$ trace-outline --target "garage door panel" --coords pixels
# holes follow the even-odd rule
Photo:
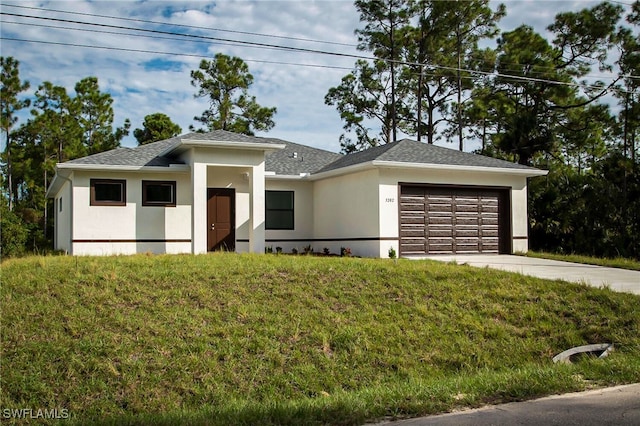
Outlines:
[[[486,229],[484,226],[481,231],[481,234],[483,238],[492,238],[492,237],[497,239],[499,236],[499,232],[497,228],[493,229]]]
[[[415,246],[420,245],[424,247],[426,240],[425,238],[415,237],[403,237],[402,240],[403,244],[404,244],[408,246]]]
[[[456,228],[455,235],[455,237],[480,237],[480,230],[477,228],[464,229]],[[483,236],[484,236],[484,231],[482,232]]]
[[[476,213],[476,214],[480,211],[480,207],[476,204],[456,204],[455,209],[455,211],[459,213],[462,212]]]
[[[453,212],[452,204],[429,203],[428,206],[427,210],[429,213],[442,212]]]
[[[478,216],[457,216],[455,219],[455,224],[461,226],[467,226],[465,227],[475,226],[475,227],[479,226],[478,220]]]
[[[466,188],[402,185],[400,193],[400,219],[401,253],[406,254],[412,253],[421,254],[490,253],[500,253],[501,239],[509,237],[501,235],[501,222],[508,219],[501,218],[504,208],[501,203],[507,202],[508,198],[504,197],[504,190]]]
[[[424,228],[418,228],[414,229],[410,228],[406,228],[401,230],[401,232],[400,236],[403,238],[423,238],[424,240],[425,232]]]
[[[442,215],[440,216],[432,216],[428,218],[428,224],[431,225],[448,225],[452,226],[453,224],[453,215]]]
[[[438,229],[429,229],[428,234],[429,238],[447,237],[452,238],[454,237],[454,232],[452,228],[440,228]]]
[[[405,229],[405,227],[415,227],[421,225],[423,225],[422,226],[424,230],[425,220],[424,218],[414,217],[407,217],[405,216],[400,219],[404,222],[401,228],[401,229]]]
[[[483,216],[481,220],[481,225],[484,227],[493,227],[497,229],[499,226],[499,221],[498,217],[492,217],[486,218]]]

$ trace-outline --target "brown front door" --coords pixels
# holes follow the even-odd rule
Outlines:
[[[229,251],[235,251],[235,190],[226,188],[208,188],[207,217],[208,222],[207,225],[208,232],[207,241],[208,251],[222,250]]]

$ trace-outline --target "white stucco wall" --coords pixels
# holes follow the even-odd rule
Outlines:
[[[377,239],[380,235],[379,217],[378,212],[380,205],[378,193],[378,170],[373,169],[314,181],[314,239],[319,240],[325,240],[316,242],[320,250],[325,246],[335,253],[340,253],[340,247],[349,247],[354,255],[370,257],[380,257],[380,243]]]
[[[65,181],[60,190],[55,196],[54,201],[55,233],[54,250],[61,250],[70,253],[72,249],[71,242],[72,237],[71,232],[72,210],[72,187],[70,181]]]
[[[169,253],[191,252],[191,195],[189,173],[107,172],[75,171],[73,182],[73,254],[82,255],[130,254],[138,252]],[[125,206],[90,206],[90,179],[126,179],[126,196],[127,202]],[[142,180],[176,180],[176,207],[142,206]],[[181,241],[152,242],[139,240],[185,240]]]

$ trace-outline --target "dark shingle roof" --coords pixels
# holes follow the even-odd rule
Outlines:
[[[329,171],[376,160],[383,161],[445,165],[521,169],[531,169],[529,167],[489,157],[464,152],[405,139],[400,141],[371,148],[361,152],[343,155],[274,138],[255,137],[219,130],[207,133],[192,133],[132,148],[120,148],[69,161],[67,164],[129,166],[148,166],[167,167],[173,164],[183,164],[183,162],[172,156],[171,151],[178,147],[182,140],[210,141],[285,145],[285,149],[277,149],[267,154],[265,160],[265,170],[280,175],[299,175],[303,173],[316,173]]]
[[[519,169],[533,169],[526,166],[494,158],[465,152],[415,141],[405,139],[396,142],[378,146],[359,152],[346,155],[317,171],[324,172],[377,160],[382,161],[462,166]]]
[[[259,137],[246,135],[223,130],[215,130],[215,131],[204,133],[198,133],[196,132],[187,134],[179,137],[179,139],[184,140],[214,141],[223,142],[254,143],[281,144],[287,142],[272,138]]]
[[[92,155],[68,161],[64,164],[106,165],[135,166],[152,166],[167,167],[172,164],[182,164],[182,162],[160,154],[168,151],[180,143],[181,137],[177,137],[140,146],[133,148],[122,147]]]
[[[178,146],[182,140],[217,141],[247,143],[258,143],[277,144],[286,142],[275,139],[254,137],[221,130],[216,131],[207,133],[199,133],[195,132],[156,142],[132,148],[122,147],[92,155],[68,161],[69,164],[101,165],[130,166],[150,166],[167,167],[172,164],[182,164],[184,163],[168,155],[161,155],[170,151]]]
[[[341,154],[314,148],[307,146],[285,141],[279,142],[286,145],[284,149],[271,152],[266,155],[265,162],[265,171],[275,172],[278,175],[298,175],[304,173],[314,173],[331,163],[341,158]]]

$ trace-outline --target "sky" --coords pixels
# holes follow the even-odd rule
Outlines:
[[[241,57],[247,63],[255,81],[249,90],[261,106],[276,107],[275,126],[270,132],[256,135],[278,138],[336,152],[340,150],[339,136],[344,132],[336,107],[325,105],[324,98],[330,88],[339,85],[341,78],[352,69],[355,59],[344,55],[363,55],[355,47],[357,40],[353,30],[363,27],[352,1],[339,0],[177,1],[141,0],[10,1],[0,0],[0,52],[3,57],[12,56],[20,62],[20,77],[32,84],[25,96],[31,96],[43,81],[65,87],[72,96],[75,84],[87,76],[97,76],[101,91],[111,93],[115,115],[114,126],[121,126],[127,117],[131,122],[131,134],[122,141],[123,146],[137,146],[132,129],[141,128],[144,116],[158,112],[166,114],[187,133],[190,125],[200,126],[193,119],[209,107],[205,99],[193,97],[197,89],[191,85],[190,71],[197,69],[201,59],[211,59],[217,53]],[[578,10],[596,5],[600,1],[580,0],[569,1],[511,0],[502,2],[507,6],[507,15],[500,23],[501,31],[509,31],[525,23],[547,37],[546,29],[558,12]],[[161,32],[191,34],[188,38],[165,34]],[[455,148],[455,144],[440,140],[439,145]],[[88,22],[102,26],[87,26],[68,21]],[[24,110],[17,125],[26,120],[28,112]],[[628,10],[631,0],[624,0],[620,3]],[[292,46],[306,51],[291,51]],[[130,28],[148,30],[138,33]],[[494,8],[501,2],[491,1]],[[475,148],[470,143],[466,150]]]

